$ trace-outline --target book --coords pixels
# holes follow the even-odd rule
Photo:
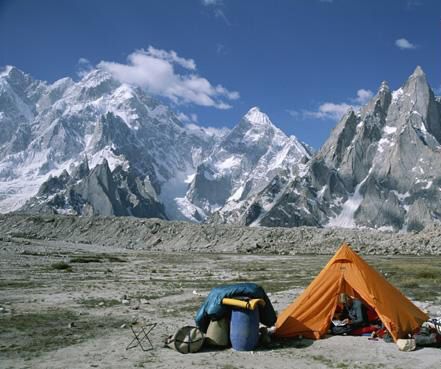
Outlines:
[[[341,320],[332,320],[333,325],[338,327],[339,326],[345,326],[348,324],[346,324]]]

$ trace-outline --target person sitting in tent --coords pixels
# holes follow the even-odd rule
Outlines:
[[[344,306],[344,310],[343,314],[347,316],[342,323],[349,326],[351,330],[361,328],[369,324],[367,319],[366,308],[363,304],[361,300],[354,298],[349,296],[344,293],[340,294],[340,301]]]
[[[339,294],[339,305],[337,305],[335,314],[332,323],[331,330],[332,334],[353,334],[357,335],[361,333],[360,329],[368,325],[368,321],[366,311],[366,307],[361,300],[351,297],[344,293]]]

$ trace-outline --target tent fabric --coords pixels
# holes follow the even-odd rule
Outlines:
[[[196,326],[202,330],[205,334],[211,320],[217,320],[222,318],[227,315],[231,311],[231,307],[222,304],[223,298],[243,297],[263,299],[265,302],[265,306],[259,306],[260,320],[261,323],[267,326],[273,326],[276,321],[276,314],[270,301],[263,288],[254,283],[238,283],[236,284],[219,286],[212,289],[204,302],[196,314],[195,318]]]
[[[301,335],[308,338],[318,339],[327,333],[333,316],[338,304],[338,297],[340,293],[345,293],[360,299],[366,304],[373,308],[395,341],[400,338],[407,338],[408,334],[413,332],[420,327],[422,323],[428,319],[427,315],[416,306],[380,274],[371,267],[346,244],[343,244],[325,267],[300,296],[279,315],[276,324],[276,335],[280,337],[292,337]]]

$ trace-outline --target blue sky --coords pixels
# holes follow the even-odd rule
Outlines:
[[[320,147],[336,123],[337,117],[349,105],[359,105],[377,90],[382,80],[387,80],[393,89],[398,88],[419,64],[423,67],[433,88],[441,87],[441,0],[229,0],[159,0],[155,1],[45,0],[0,0],[0,66],[12,64],[29,73],[34,77],[51,82],[68,75],[78,80],[78,72],[97,65],[110,71],[122,80],[138,84],[170,103],[178,111],[202,125],[218,127],[232,127],[250,107],[258,104],[286,134],[293,134],[316,148]]]

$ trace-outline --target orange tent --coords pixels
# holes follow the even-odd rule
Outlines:
[[[415,331],[429,317],[417,307],[351,249],[348,244],[343,244],[326,266],[299,297],[279,315],[276,324],[276,335],[280,337],[292,337],[301,335],[313,339],[318,339],[327,333],[332,318],[337,307],[339,293],[345,293],[358,298],[374,309],[385,326],[391,334],[394,340],[401,338],[406,338],[408,333]]]

